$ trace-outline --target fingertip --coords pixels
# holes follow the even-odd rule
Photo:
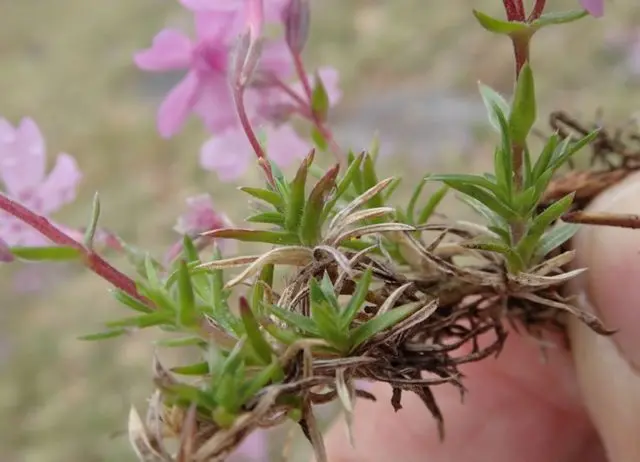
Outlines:
[[[637,437],[640,425],[640,230],[605,227],[587,226],[578,233],[575,240],[577,255],[577,264],[588,269],[586,275],[574,286],[580,308],[595,313],[603,321],[607,328],[619,330],[611,338],[598,335],[576,319],[569,320],[569,332],[578,381],[586,406],[607,450],[609,460],[613,462],[640,460],[640,441]],[[627,214],[640,214],[640,173],[635,173],[594,200],[587,211]]]

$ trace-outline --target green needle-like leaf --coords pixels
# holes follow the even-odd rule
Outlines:
[[[417,310],[420,305],[413,304],[411,305],[406,305],[395,308],[381,315],[376,316],[365,323],[352,330],[350,334],[351,351],[375,335],[395,325]]]
[[[348,329],[363,305],[366,299],[372,279],[372,271],[369,267],[361,276],[356,286],[355,290],[343,312],[341,314],[341,329],[344,330]]]
[[[181,260],[178,272],[178,291],[179,295],[178,312],[178,326],[191,326],[196,322],[195,297],[190,274],[186,262],[182,261]]]
[[[534,79],[532,69],[527,61],[522,68],[519,75],[509,120],[510,134],[515,143],[519,145],[524,145],[526,139],[535,122],[536,116],[536,101]]]
[[[305,189],[309,167],[312,163],[314,158],[314,150],[303,160],[300,166],[293,181],[290,186],[290,192],[286,202],[286,207],[285,228],[289,231],[296,232],[301,220],[305,202]]]
[[[63,261],[78,260],[82,255],[81,251],[75,247],[63,246],[24,247],[18,247],[11,247],[10,252],[16,257],[23,260],[32,261]]]
[[[240,297],[239,302],[240,316],[244,326],[249,342],[254,350],[265,364],[267,364],[271,361],[272,355],[272,349],[261,333],[259,325],[245,297]]]
[[[319,180],[313,188],[305,205],[302,221],[299,233],[299,237],[303,244],[308,245],[316,245],[319,241],[321,237],[323,212],[326,199],[335,186],[335,181],[339,171],[339,165],[337,164],[328,170],[324,177]]]
[[[277,192],[271,191],[266,189],[247,187],[241,187],[240,190],[256,198],[273,206],[279,210],[284,210],[284,201],[281,195]]]

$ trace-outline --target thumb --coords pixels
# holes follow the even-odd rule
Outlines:
[[[576,288],[581,308],[597,314],[607,327],[619,331],[610,337],[599,336],[578,321],[570,320],[569,331],[578,379],[587,408],[604,444],[610,462],[640,461],[640,230],[635,230],[607,227],[585,227],[575,238],[579,266],[589,268]],[[640,213],[640,175],[634,174],[596,199],[588,210],[612,213]]]

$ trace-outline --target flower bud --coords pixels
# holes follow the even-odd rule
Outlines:
[[[287,44],[295,54],[301,53],[305,45],[309,34],[310,12],[309,0],[290,0],[284,11],[285,37]]]

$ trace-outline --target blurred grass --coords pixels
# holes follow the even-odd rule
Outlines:
[[[130,241],[159,253],[174,237],[170,230],[188,194],[210,191],[218,204],[236,220],[241,219],[245,202],[234,188],[222,184],[197,166],[197,153],[205,134],[194,120],[183,134],[168,142],[160,139],[155,130],[156,90],[164,81],[138,72],[130,61],[134,50],[148,46],[154,34],[166,24],[189,24],[175,1],[143,0],[113,0],[108,3],[65,0],[54,2],[24,0],[0,3],[0,114],[15,122],[24,115],[34,116],[45,134],[50,157],[62,150],[77,156],[85,176],[78,203],[57,217],[69,225],[83,226],[94,190],[100,191],[103,207],[102,223]],[[110,434],[124,429],[129,403],[141,404],[151,389],[148,379],[151,359],[150,334],[95,345],[78,342],[75,336],[99,329],[100,322],[121,313],[107,295],[105,285],[92,275],[72,269],[57,272],[64,283],[50,286],[46,293],[15,294],[8,271],[3,272],[0,338],[9,343],[10,357],[0,365],[0,460],[33,462],[134,460],[123,437],[113,439]],[[357,107],[359,101],[396,87],[426,87],[465,95],[474,100],[477,79],[509,93],[513,66],[507,40],[493,37],[475,25],[470,13],[471,5],[493,14],[499,11],[499,1],[448,2],[352,0],[323,0],[316,3],[308,62],[335,65],[341,71],[347,95],[343,107]],[[541,120],[550,109],[572,109],[589,118],[600,105],[616,120],[636,110],[635,85],[624,73],[615,72],[602,44],[605,31],[638,23],[640,8],[631,0],[616,0],[604,21],[586,20],[580,24],[547,30],[534,40],[533,57],[541,99]],[[466,168],[481,168],[486,163],[485,144],[479,141]],[[408,160],[393,163],[394,172],[416,179]],[[459,152],[445,153],[448,165],[455,167]],[[577,3],[566,0],[553,2],[559,8]]]

